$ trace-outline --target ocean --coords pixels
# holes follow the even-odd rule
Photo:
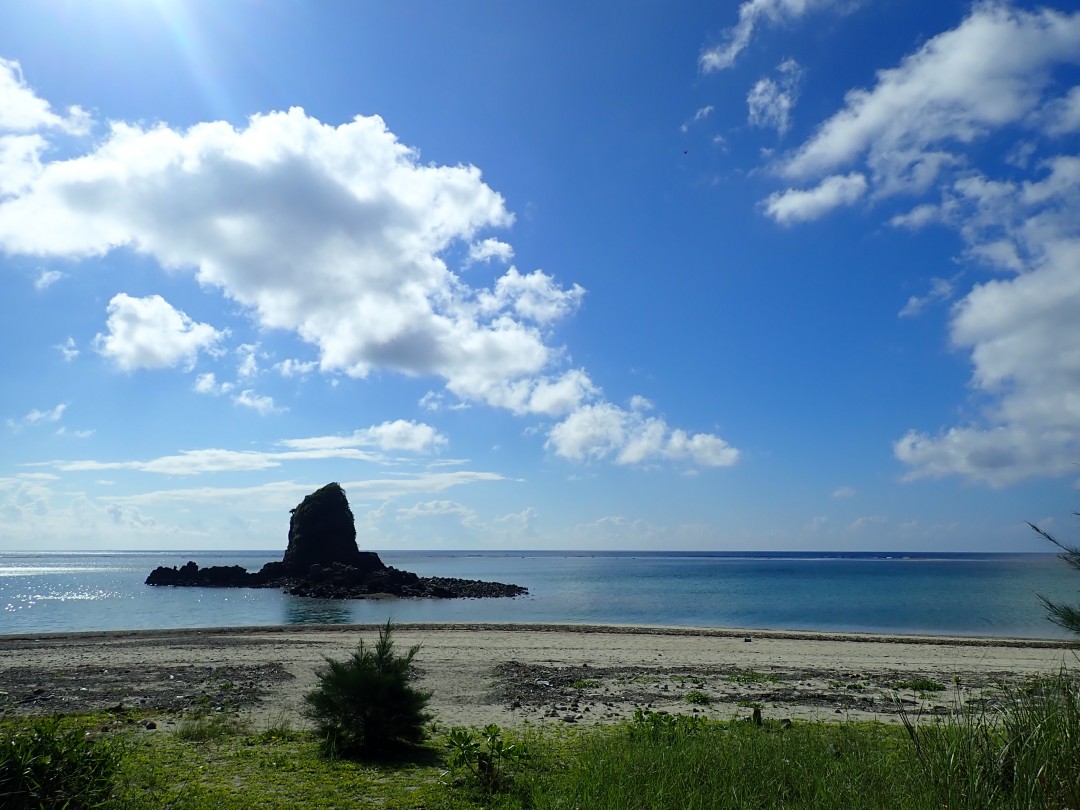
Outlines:
[[[192,552],[0,553],[0,634],[211,627],[401,622],[500,622],[650,625],[1033,638],[1069,638],[1069,634],[1048,622],[1035,594],[1070,603],[1080,602],[1080,575],[1051,554],[644,552],[489,552],[379,551],[384,563],[420,574],[511,582],[529,587],[530,595],[513,599],[451,600],[318,600],[295,597],[273,590],[146,587],[143,579],[157,565],[240,565],[252,571],[282,556],[280,551]]]

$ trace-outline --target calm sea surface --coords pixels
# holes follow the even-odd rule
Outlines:
[[[403,622],[530,622],[634,624],[1044,638],[1069,637],[1046,620],[1036,593],[1058,601],[1080,602],[1080,576],[1051,554],[968,554],[532,552],[379,552],[385,563],[421,574],[511,582],[529,587],[530,595],[514,599],[333,601],[298,598],[273,590],[146,587],[142,582],[153,567],[195,560],[201,565],[240,565],[252,571],[282,555],[276,552],[0,553],[0,634],[74,631],[268,625]]]

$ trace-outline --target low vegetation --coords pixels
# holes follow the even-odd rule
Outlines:
[[[638,710],[632,720],[609,725],[528,727],[517,732],[490,725],[481,730],[424,726],[426,695],[410,686],[414,649],[397,656],[387,624],[373,649],[361,646],[351,660],[331,663],[307,702],[318,709],[313,730],[296,730],[283,717],[257,731],[225,712],[189,714],[169,733],[136,724],[137,717],[0,719],[0,808],[85,808],[207,810],[359,807],[448,809],[494,808],[523,810],[752,807],[831,808],[1080,808],[1080,682],[1068,671],[1001,688],[992,703],[965,704],[958,684],[957,709],[943,717],[902,716],[903,724],[799,722],[762,717],[724,720]],[[694,690],[684,694],[689,703],[708,701],[708,694]],[[896,688],[932,691],[919,678]],[[748,683],[771,681],[759,673],[738,673]]]
[[[403,655],[395,653],[391,624],[390,620],[380,631],[376,645],[368,649],[361,640],[356,652],[346,661],[327,659],[327,667],[318,674],[319,685],[305,696],[308,718],[313,721],[325,752],[332,756],[355,758],[397,754],[422,742],[425,734],[425,724],[431,717],[424,711],[431,694],[412,686],[413,660],[420,648],[416,645]]]
[[[123,741],[92,734],[86,723],[53,717],[45,717],[7,723],[0,727],[0,807],[10,810],[49,808],[68,808],[74,810],[97,807],[112,797],[124,749]]]

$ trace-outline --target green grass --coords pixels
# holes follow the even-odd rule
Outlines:
[[[1080,682],[1065,672],[1000,689],[991,703],[965,706],[944,718],[905,717],[907,725],[764,721],[760,726],[743,719],[717,721],[698,716],[638,712],[634,720],[607,726],[478,731],[473,779],[454,763],[446,729],[400,759],[363,762],[327,758],[313,733],[295,730],[282,718],[257,731],[212,715],[185,719],[198,733],[148,732],[115,720],[103,734],[103,718],[10,720],[0,723],[0,741],[15,751],[13,740],[27,741],[27,729],[52,728],[44,750],[69,752],[60,761],[66,771],[44,769],[45,784],[56,784],[64,773],[85,773],[102,750],[118,755],[116,770],[102,771],[106,809],[239,810],[249,808],[424,808],[430,810],[489,808],[508,810],[719,808],[987,808],[991,810],[1080,807]],[[499,756],[505,766],[498,780],[478,778],[504,744],[528,756]],[[0,790],[0,807],[62,807],[32,800],[18,804]]]
[[[892,688],[898,690],[913,691],[926,693],[931,692],[940,692],[946,690],[946,686],[935,680],[923,677],[899,681],[892,684]]]
[[[633,808],[686,809],[761,807],[848,808],[897,807],[925,808],[933,805],[918,783],[915,757],[902,728],[871,724],[852,725],[800,724],[789,727],[768,723],[761,727],[740,721],[701,721],[691,724],[671,723],[642,734],[632,723],[583,734],[565,768],[552,773],[530,794],[537,810],[581,807],[596,810]]]
[[[691,690],[684,695],[684,701],[693,705],[708,705],[712,702],[710,696],[705,692],[698,690]]]
[[[585,679],[573,682],[570,686],[574,689],[580,690],[600,688],[600,681],[596,679]]]
[[[750,670],[731,673],[726,679],[730,682],[740,684],[771,683],[778,683],[780,680],[779,676],[773,673],[762,673]]]
[[[239,734],[246,730],[246,726],[237,716],[222,712],[211,712],[199,711],[186,715],[180,722],[175,732],[176,736],[183,740],[198,741],[219,740]]]

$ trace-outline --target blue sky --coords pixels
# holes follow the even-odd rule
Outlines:
[[[336,479],[350,495],[362,548],[451,548],[1044,550],[1022,522],[1032,519],[1069,537],[1080,470],[1080,11],[1075,4],[790,0],[725,3],[355,2],[40,1],[0,7],[0,431],[0,549],[284,548],[289,509],[314,488]]]

